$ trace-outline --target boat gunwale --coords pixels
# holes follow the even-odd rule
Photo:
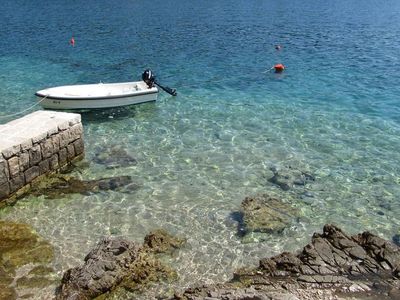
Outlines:
[[[113,95],[101,96],[92,96],[88,97],[76,96],[53,96],[49,94],[40,93],[40,91],[36,92],[35,95],[39,97],[42,97],[47,99],[64,100],[68,101],[69,100],[97,100],[114,99],[132,97],[151,94],[155,94],[159,92],[157,88],[153,89],[152,87],[152,89],[141,91],[136,91],[132,93],[126,94]]]

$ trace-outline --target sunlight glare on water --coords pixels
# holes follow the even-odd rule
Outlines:
[[[257,264],[260,258],[298,249],[308,242],[313,232],[320,231],[325,223],[335,223],[351,233],[370,230],[388,239],[399,232],[400,217],[399,192],[400,105],[398,99],[400,92],[398,51],[400,44],[399,2],[389,0],[376,6],[376,1],[364,1],[362,6],[356,1],[315,1],[309,4],[302,1],[133,1],[124,0],[112,4],[108,1],[5,1],[0,22],[0,67],[0,123],[8,122],[7,116],[34,104],[33,92],[46,87],[71,84],[138,80],[145,67],[152,69],[161,83],[178,89],[177,98],[161,92],[158,102],[125,108],[82,114],[85,136],[86,157],[73,172],[74,176],[87,180],[129,174],[140,187],[135,191],[106,191],[86,195],[74,194],[55,199],[29,196],[1,212],[1,218],[31,224],[41,235],[52,243],[56,250],[55,267],[60,277],[67,269],[81,264],[85,255],[104,235],[118,235],[140,242],[149,231],[160,227],[188,239],[187,245],[169,260],[180,276],[172,287],[182,288],[194,284],[229,280],[235,268]],[[244,243],[238,235],[238,222],[231,216],[239,210],[243,198],[261,193],[272,194],[287,201],[300,212],[300,217],[282,233],[273,235],[263,242]],[[273,176],[271,168],[289,168],[311,173],[316,179],[312,183],[286,191],[267,180]],[[116,147],[138,162],[111,168],[95,160],[101,153]],[[284,63],[287,69],[281,75],[266,71],[276,63]],[[75,39],[75,47],[67,44],[72,35]],[[283,45],[280,51],[275,50],[275,44]]]

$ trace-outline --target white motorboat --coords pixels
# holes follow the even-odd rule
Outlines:
[[[149,87],[144,81],[139,81],[135,82],[115,83],[105,83],[78,85],[71,85],[54,87],[41,90],[35,93],[39,100],[42,107],[52,109],[86,109],[107,108],[123,106],[153,101],[157,101],[158,91],[156,86]]]
[[[145,70],[142,76],[143,81],[118,83],[106,83],[75,85],[70,85],[54,87],[41,90],[35,93],[42,107],[52,109],[85,109],[108,108],[124,106],[153,101],[156,101],[158,96],[158,89],[156,85],[171,95],[176,96],[176,90],[168,87],[164,87],[156,82],[154,74],[149,70]]]

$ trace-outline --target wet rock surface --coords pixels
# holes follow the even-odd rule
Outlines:
[[[188,289],[181,293],[176,293],[173,299],[226,299],[230,300],[239,299],[346,299],[400,299],[400,248],[392,243],[368,232],[350,236],[334,225],[325,225],[322,234],[317,233],[313,235],[311,243],[304,247],[299,254],[284,252],[274,257],[261,259],[258,268],[237,270],[230,282],[211,286],[202,286]]]
[[[290,224],[297,219],[298,212],[289,204],[279,199],[265,194],[257,195],[253,197],[247,197],[242,201],[240,214],[243,220],[239,220],[239,235],[245,235],[253,232],[272,233],[278,233],[282,231]]]
[[[139,185],[133,182],[131,176],[120,176],[90,180],[82,180],[63,174],[55,174],[41,182],[31,190],[31,194],[37,196],[45,195],[48,198],[52,199],[57,198],[63,195],[78,193],[84,195],[101,191],[116,190],[124,192],[133,192],[139,188]]]
[[[109,237],[102,239],[90,253],[85,257],[83,265],[69,270],[65,272],[57,295],[57,299],[91,299],[110,292],[115,298],[124,293],[124,290],[131,292],[139,291],[149,283],[161,280],[170,280],[176,276],[175,272],[170,268],[161,263],[153,254],[153,251],[160,252],[169,250],[172,247],[178,247],[177,242],[172,236],[162,230],[158,230],[157,239],[154,239],[154,233],[145,238],[145,246],[117,237]],[[159,243],[160,239],[167,242]],[[158,241],[154,243],[149,241]]]
[[[43,288],[52,285],[57,279],[54,270],[47,265],[52,262],[54,255],[53,248],[48,242],[44,240],[28,225],[4,221],[0,221],[0,299],[16,299],[17,295],[21,297],[29,296],[23,290],[29,288],[30,291]],[[26,268],[25,274],[20,272],[22,275],[17,277],[16,272],[21,268]]]
[[[97,245],[84,259],[85,263],[82,266],[70,269],[63,275],[60,291],[57,297],[59,299],[90,299],[102,294],[116,287],[124,278],[130,267],[139,256],[140,246],[132,242],[123,239],[113,238],[103,238]]]

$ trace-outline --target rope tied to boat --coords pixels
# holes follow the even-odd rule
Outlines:
[[[43,101],[49,96],[47,95],[45,96],[33,105],[29,107],[28,108],[16,113],[8,115],[0,116],[0,119],[5,118],[7,118],[15,116],[23,113],[33,108],[39,104]]]

